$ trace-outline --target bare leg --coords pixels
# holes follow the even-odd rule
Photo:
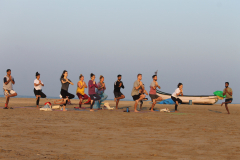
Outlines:
[[[63,105],[63,111],[67,111],[65,107],[67,106]]]
[[[91,102],[91,108],[92,106],[94,101],[92,99]],[[90,109],[90,111],[95,111],[92,109]]]
[[[153,109],[156,103],[156,99],[153,99],[152,107],[151,108],[151,112],[155,112],[154,111]]]
[[[82,102],[82,98],[80,98],[79,104],[79,108],[81,108]]]
[[[145,95],[141,95],[139,99],[135,101],[134,110],[134,112],[139,112],[137,110],[137,106],[139,101],[145,98]]]
[[[10,98],[10,97],[14,97],[17,96],[17,93],[16,93],[6,96],[6,100],[5,107],[9,108],[8,107],[8,105]]]
[[[114,100],[116,103],[116,109],[118,109],[118,106],[120,99],[124,99],[126,97],[123,95],[119,96],[121,97],[114,98]]]
[[[233,101],[227,101],[229,102],[225,102],[225,107],[228,113],[229,115],[230,113],[228,107],[228,103],[231,103]]]
[[[54,101],[54,105],[55,104],[63,105],[66,104],[66,100],[68,99],[62,99]],[[58,104],[58,101],[62,101],[60,102]]]
[[[142,107],[143,103],[141,103],[140,106],[140,110],[142,110]]]
[[[153,109],[156,104],[157,101],[161,101],[163,99],[160,97],[156,98],[158,99],[153,99],[153,103],[151,108],[151,112],[155,112],[154,111]]]
[[[116,109],[118,109],[118,106],[120,99],[117,99],[116,102]]]

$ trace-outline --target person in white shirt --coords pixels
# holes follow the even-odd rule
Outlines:
[[[36,74],[36,79],[34,81],[34,93],[36,97],[36,102],[37,108],[39,108],[39,104],[40,98],[46,98],[46,96],[42,91],[42,86],[44,86],[43,82],[40,80],[40,75],[37,71]]]
[[[179,82],[178,87],[175,91],[171,96],[171,98],[175,103],[175,112],[177,112],[177,108],[180,102],[181,104],[182,102],[183,101],[179,98],[177,97],[181,95],[182,97],[183,95],[183,91],[182,87],[183,89],[183,85],[184,84],[180,83]]]
[[[14,109],[11,107],[9,108],[8,105],[10,98],[10,97],[14,97],[18,95],[17,94],[13,89],[12,85],[16,84],[15,83],[15,82],[14,78],[11,75],[11,69],[7,69],[7,75],[4,77],[3,82],[3,87],[4,95],[6,98],[6,100],[5,107],[2,109]]]

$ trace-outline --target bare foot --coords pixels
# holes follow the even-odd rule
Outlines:
[[[177,111],[175,110],[175,112],[179,112]]]
[[[151,109],[151,112],[155,112],[155,111]]]
[[[64,111],[68,111],[65,109],[61,110]]]
[[[115,108],[118,109],[118,107]]]
[[[134,112],[138,112],[140,111],[134,110]]]
[[[90,111],[95,111],[92,109],[90,109]]]
[[[38,104],[37,107],[38,108],[39,108]]]
[[[55,100],[54,103],[55,104],[57,104]]]

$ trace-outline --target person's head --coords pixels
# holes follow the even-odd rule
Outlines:
[[[225,82],[225,87],[228,88],[229,84],[229,82]]]
[[[99,80],[100,78],[100,82],[103,82],[104,80],[104,78],[101,74]]]
[[[117,76],[119,81],[120,81],[122,76],[120,74]]]
[[[79,78],[82,82],[84,80],[84,76],[81,74],[80,74]]]
[[[183,88],[183,84],[181,83],[179,83],[178,86],[179,89],[182,89]]]
[[[138,80],[142,80],[142,74],[139,73],[137,76]]]
[[[157,81],[157,75],[154,75],[152,76],[153,80]]]
[[[6,73],[7,71],[7,75],[11,75],[11,69],[7,69]]]
[[[95,79],[95,75],[92,73],[90,74],[91,80],[94,80]]]
[[[61,78],[67,77],[68,76],[68,72],[65,70],[64,70],[61,76]]]
[[[36,72],[36,78],[39,79],[40,79],[40,73]]]

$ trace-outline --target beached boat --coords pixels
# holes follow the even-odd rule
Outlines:
[[[193,95],[183,95],[185,96],[180,96],[178,97],[182,100],[183,104],[188,104],[190,99],[191,101],[192,99],[192,104],[204,104],[211,105],[215,104],[218,100],[218,97],[214,95],[195,95],[197,96]],[[162,97],[163,99],[163,100],[171,98],[171,94],[167,93],[157,90],[157,95]]]

